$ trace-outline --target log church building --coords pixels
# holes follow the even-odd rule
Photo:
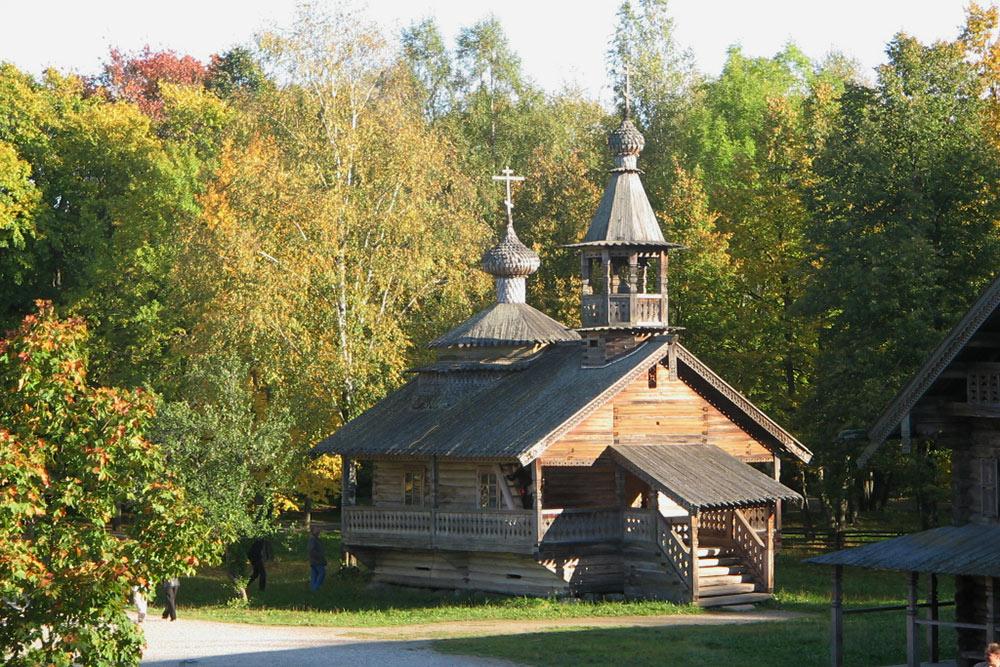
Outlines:
[[[645,142],[627,114],[608,139],[615,161],[604,195],[583,240],[574,245],[581,257],[581,328],[572,330],[525,303],[525,281],[539,266],[539,257],[519,240],[513,225],[509,169],[498,180],[507,180],[507,225],[501,241],[485,253],[481,266],[496,280],[496,303],[427,344],[436,351],[436,361],[414,370],[407,383],[317,445],[312,453],[341,455],[343,463],[342,533],[344,549],[373,571],[373,581],[421,587],[479,590],[521,595],[615,594],[712,606],[764,600],[773,592],[775,550],[780,538],[780,504],[800,497],[778,481],[782,459],[808,463],[812,453],[686,349],[668,322],[667,264],[669,251],[681,247],[665,240],[643,187],[636,162]],[[372,467],[372,504],[356,505],[354,482],[358,463]]]

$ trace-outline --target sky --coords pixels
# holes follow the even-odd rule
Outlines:
[[[0,0],[0,61],[12,62],[21,69],[36,74],[50,66],[83,74],[97,73],[112,46],[129,53],[149,44],[154,50],[169,49],[207,61],[210,55],[247,42],[263,28],[290,24],[299,3],[295,0],[172,0],[160,3],[125,0]],[[833,48],[855,58],[869,71],[883,61],[886,43],[901,30],[926,42],[955,39],[963,22],[967,0],[674,0],[668,3],[680,45],[692,50],[699,70],[713,76],[720,72],[729,46],[740,44],[745,55],[771,57],[791,39],[811,58],[820,59]],[[612,89],[606,74],[605,54],[620,0],[371,0],[365,5],[369,16],[395,35],[401,28],[433,15],[451,47],[460,29],[492,14],[499,19],[528,76],[545,89],[553,92],[574,83],[598,99],[609,101]]]

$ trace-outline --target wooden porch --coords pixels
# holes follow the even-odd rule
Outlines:
[[[538,554],[542,552],[564,554],[564,563],[571,561],[575,549],[602,546],[621,557],[622,587],[638,596],[712,604],[706,600],[736,595],[766,597],[773,589],[774,515],[773,506],[715,509],[668,519],[654,509],[622,508],[452,511],[417,509],[394,509],[356,506],[344,508],[342,531],[346,549],[374,547],[465,552]]]

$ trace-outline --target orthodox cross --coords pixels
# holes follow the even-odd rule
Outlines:
[[[506,189],[506,198],[504,202],[507,208],[508,223],[512,223],[512,214],[513,204],[511,200],[511,181],[522,181],[526,178],[518,176],[513,176],[514,172],[508,167],[501,171],[502,176],[492,176],[493,180],[505,181]]]
[[[631,101],[630,82],[630,78],[631,70],[630,65],[626,62],[624,66],[625,81],[624,86],[623,95],[625,106],[625,117],[626,119],[630,118],[630,105]]]

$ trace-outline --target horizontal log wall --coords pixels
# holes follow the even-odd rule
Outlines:
[[[467,590],[481,590],[516,595],[544,596],[569,593],[569,585],[552,571],[539,563],[530,555],[518,555],[478,553],[456,553],[448,554],[426,551],[402,551],[385,549],[378,552],[373,577],[374,582],[413,586]]]
[[[431,486],[429,477],[430,469],[429,462],[388,460],[375,460],[373,471],[373,504],[377,506],[400,506],[404,504],[403,491],[403,477],[404,471],[411,470],[420,472],[424,475],[423,484],[423,502],[421,506],[429,508],[431,503]]]
[[[480,470],[491,471],[496,469],[497,463],[480,463],[439,459],[438,472],[438,507],[442,509],[467,509],[480,507],[478,474]],[[507,479],[506,475],[512,472],[515,467],[511,464],[500,464],[500,483],[506,484],[514,503],[513,509],[521,509],[519,489],[516,482]],[[502,494],[500,508],[506,508]]]
[[[543,467],[543,508],[567,508],[614,507],[618,504],[616,492],[615,467],[609,464],[599,464],[588,466],[567,466],[563,467],[549,466]]]
[[[712,444],[743,460],[770,460],[771,453],[762,445],[748,435],[680,379],[670,380],[664,367],[657,363],[654,377],[644,372],[608,403],[591,415],[544,452],[543,461],[596,460],[610,444]]]

